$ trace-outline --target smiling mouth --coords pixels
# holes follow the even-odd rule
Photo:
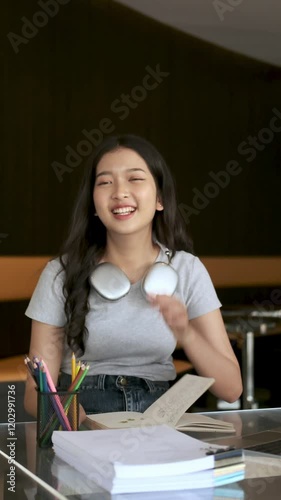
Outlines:
[[[114,214],[123,215],[127,215],[131,213],[135,212],[136,208],[130,207],[124,207],[122,208],[117,208],[112,210],[113,215]]]

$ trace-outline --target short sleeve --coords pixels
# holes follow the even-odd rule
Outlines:
[[[218,298],[213,284],[207,270],[198,257],[194,257],[193,266],[189,281],[187,305],[189,319],[193,319],[212,311],[221,307],[221,304]]]
[[[25,315],[32,319],[45,323],[59,327],[64,326],[66,322],[66,318],[64,310],[64,303],[65,301],[62,290],[63,284],[63,272],[58,273],[61,269],[61,265],[58,260],[53,260],[48,263],[42,272],[25,313]]]

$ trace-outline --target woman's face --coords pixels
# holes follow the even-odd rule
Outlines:
[[[96,169],[96,177],[93,194],[93,199],[97,215],[105,226],[108,232],[127,234],[136,233],[145,229],[152,230],[152,223],[156,210],[164,210],[158,198],[154,179],[145,161],[133,150],[126,148],[120,148],[103,156],[99,162]]]

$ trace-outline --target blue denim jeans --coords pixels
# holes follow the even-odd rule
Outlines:
[[[86,376],[79,389],[79,401],[86,413],[104,413],[116,411],[134,411],[143,412],[155,401],[166,392],[170,385],[169,382],[161,381],[151,381],[147,379],[130,376],[100,374],[102,375]],[[71,383],[71,376],[65,373],[61,373],[59,380],[58,389],[63,390],[67,390]]]

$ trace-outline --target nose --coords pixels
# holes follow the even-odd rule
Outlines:
[[[121,199],[128,198],[129,196],[128,187],[125,182],[121,181],[117,181],[115,185],[112,194],[112,198],[115,199]]]

